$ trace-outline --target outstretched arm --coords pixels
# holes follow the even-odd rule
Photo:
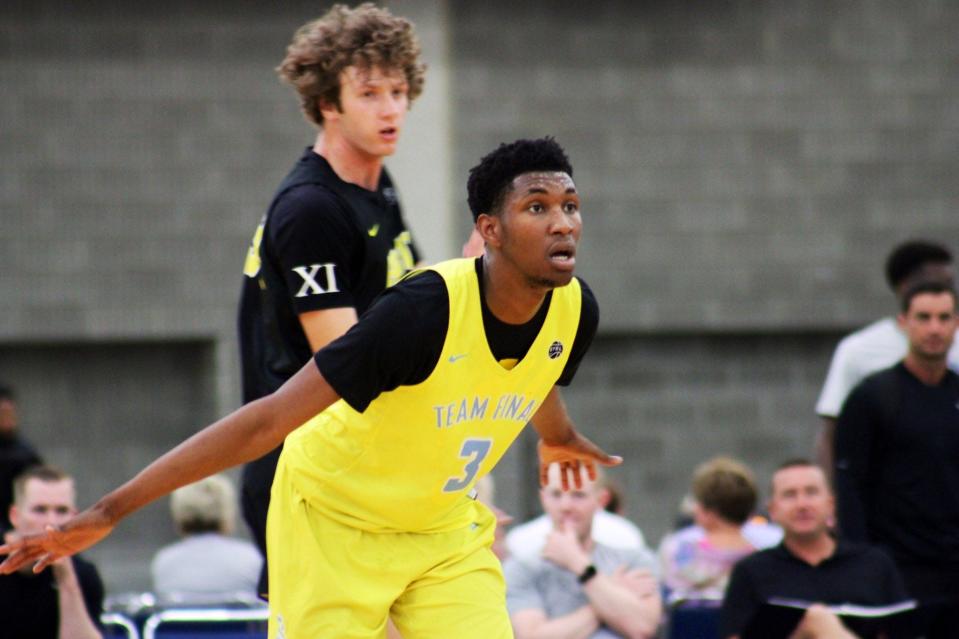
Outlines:
[[[592,442],[577,432],[567,412],[558,388],[554,386],[532,419],[533,426],[541,438],[538,449],[540,461],[540,485],[547,485],[548,468],[553,463],[560,464],[562,488],[567,491],[570,485],[569,476],[573,478],[573,485],[580,489],[582,482],[579,468],[584,465],[591,479],[596,480],[595,462],[607,466],[616,466],[623,462],[621,457],[608,455]]]
[[[175,489],[238,464],[258,458],[277,447],[289,433],[336,401],[338,397],[311,360],[295,375],[273,394],[246,405],[197,433],[155,461],[133,478],[63,525],[59,530],[50,528],[44,534],[32,535],[0,547],[0,554],[10,554],[0,566],[0,573],[8,574],[27,564],[35,563],[34,570],[38,572],[58,559],[81,551],[93,545],[109,534],[119,521],[138,509]]]

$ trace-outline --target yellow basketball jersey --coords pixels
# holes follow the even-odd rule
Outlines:
[[[312,505],[343,524],[370,531],[442,532],[471,524],[473,501],[466,496],[477,480],[491,470],[536,411],[562,373],[575,337],[581,308],[581,289],[575,277],[570,285],[554,290],[545,322],[527,353],[510,371],[494,359],[485,336],[478,280],[473,260],[460,258],[431,267],[442,276],[450,296],[450,314],[447,336],[437,365],[425,382],[383,393],[360,414],[342,399],[292,433],[286,440],[283,456],[293,482]]]

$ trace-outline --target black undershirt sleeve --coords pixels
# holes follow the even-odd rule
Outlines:
[[[562,374],[555,384],[562,386],[568,386],[574,377],[582,360],[592,343],[596,333],[599,321],[599,306],[592,291],[585,281],[579,278],[582,294],[582,303],[576,336],[567,362]]]
[[[443,278],[434,271],[422,271],[387,289],[346,333],[315,354],[314,360],[320,371],[336,392],[354,409],[361,413],[383,392],[394,390],[401,385],[414,385],[426,380],[438,362],[446,337],[449,319],[449,298]]]
[[[334,195],[318,185],[301,185],[282,195],[273,209],[266,229],[275,255],[291,296],[290,301],[297,313],[334,308],[356,306],[352,290],[361,275],[352,271],[356,262],[355,256],[365,250],[349,220],[349,213]]]

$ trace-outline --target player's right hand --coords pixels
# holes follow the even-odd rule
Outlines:
[[[0,574],[10,574],[28,565],[33,564],[33,572],[38,573],[54,562],[89,548],[111,533],[114,526],[103,513],[95,509],[89,509],[80,513],[60,527],[48,526],[43,533],[24,535],[17,535],[0,547],[0,555],[4,554],[8,555],[0,566]]]

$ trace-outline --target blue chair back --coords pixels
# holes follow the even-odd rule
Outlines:
[[[719,639],[719,602],[705,601],[703,602],[683,602],[670,609],[668,639]]]
[[[266,639],[269,613],[267,608],[249,610],[227,609],[168,609],[154,614],[147,618],[143,626],[143,639]]]
[[[140,635],[137,627],[134,621],[128,617],[124,615],[116,613],[103,613],[100,619],[104,639],[140,639]]]

